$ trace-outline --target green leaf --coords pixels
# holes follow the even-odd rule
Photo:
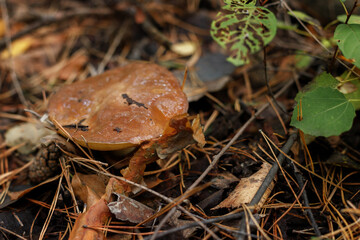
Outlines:
[[[313,89],[319,87],[329,87],[334,89],[338,86],[339,82],[339,81],[330,74],[326,72],[323,72],[314,79],[314,84],[312,87]]]
[[[295,17],[296,17],[303,21],[319,28],[321,28],[320,22],[316,19],[310,16],[303,12],[299,11],[292,11],[287,13],[290,14],[288,15]]]
[[[291,125],[300,129],[305,133],[315,136],[324,136],[326,137],[340,134],[350,129],[355,115],[355,110],[352,104],[347,100],[345,96],[336,89],[329,87],[318,87],[305,93],[298,102],[295,108],[291,121]],[[301,114],[302,111],[302,118],[299,122],[298,118]]]
[[[349,59],[353,59],[355,60],[354,65],[358,67],[360,67],[360,25],[356,24],[341,24],[337,26],[337,27],[334,34],[334,39],[339,41],[337,41],[337,43],[339,48],[342,52],[345,57]]]
[[[358,15],[353,15],[355,14],[351,15],[350,20],[349,18],[348,24],[360,24],[360,16]],[[345,23],[346,19],[347,19],[347,15],[345,14],[343,15],[341,15],[337,16],[337,20],[343,23]]]
[[[230,56],[227,60],[237,66],[243,65],[249,63],[249,55],[259,51],[273,39],[276,33],[276,19],[273,13],[266,8],[247,5],[242,5],[230,4],[223,7],[221,11],[217,14],[216,18],[212,23],[211,30],[211,34],[214,40],[222,47],[228,50]]]
[[[329,87],[335,89],[336,89],[339,84],[339,81],[330,74],[326,72],[323,72],[314,79],[314,80],[304,87],[304,89],[298,93],[295,99],[297,102],[309,91],[311,91],[319,87]]]
[[[343,92],[345,96],[353,105],[356,110],[359,110],[360,108],[360,81],[358,78],[357,80],[345,83],[341,88],[344,90],[344,88],[348,88],[345,90],[349,93],[345,93]]]
[[[280,29],[287,30],[296,31],[298,30],[298,26],[297,24],[293,24],[287,23],[283,21],[279,20],[277,20],[277,28]]]
[[[243,6],[247,5],[248,6],[255,6],[256,2],[256,0],[224,0],[224,3],[228,5],[231,5],[235,7],[236,6],[241,6],[239,5]]]
[[[302,70],[308,68],[311,64],[314,58],[301,52],[297,52],[295,56],[295,67],[298,69]]]

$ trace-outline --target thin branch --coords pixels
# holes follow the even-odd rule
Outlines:
[[[278,161],[273,163],[272,167],[267,175],[264,180],[262,184],[259,188],[255,195],[248,205],[250,206],[254,206],[259,203],[263,196],[266,191],[273,180],[279,169],[286,157],[283,153],[286,153],[287,154],[294,143],[297,137],[297,133],[293,133],[289,138],[285,144],[282,149],[282,153],[280,153],[278,157]],[[242,234],[238,236],[237,240],[244,240],[244,236],[246,235],[246,223],[244,219],[243,219],[240,224],[239,230]]]
[[[201,223],[206,225],[209,224],[216,223],[222,221],[237,219],[241,218],[243,216],[243,212],[241,213],[236,213],[229,215],[219,217],[205,220],[201,221]],[[165,231],[162,232],[157,235],[158,238],[161,238],[174,233],[190,228],[198,226],[199,224],[198,222],[195,222],[175,228]],[[258,237],[255,235],[249,235],[253,238],[255,239]],[[150,237],[147,237],[143,239],[146,240],[150,240]]]
[[[306,189],[304,187],[305,184],[304,183],[303,177],[301,174],[301,173],[294,163],[291,160],[287,159],[287,162],[293,167],[295,176],[299,185],[300,190],[301,189],[304,188],[303,194],[302,195],[302,199],[303,197],[305,207],[308,207],[304,210],[305,212],[309,218],[312,226],[313,226],[315,234],[320,237],[321,233],[315,219],[310,207],[310,204],[308,198]]]

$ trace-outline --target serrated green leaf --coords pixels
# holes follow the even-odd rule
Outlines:
[[[360,24],[360,16],[358,15],[353,15],[355,14],[351,15],[349,19],[348,24]],[[347,19],[347,15],[345,14],[343,15],[341,15],[337,16],[337,20],[343,23],[345,23],[346,19]]]
[[[342,52],[345,57],[350,59],[354,59],[355,60],[354,65],[358,67],[360,67],[360,25],[358,24],[341,24],[337,26],[337,27],[334,34],[334,39],[337,40],[337,44],[339,48]]]
[[[217,15],[215,20],[212,23],[211,30],[211,34],[214,40],[221,46],[229,51],[230,56],[227,60],[237,66],[243,65],[249,62],[249,55],[259,51],[273,39],[276,33],[276,19],[273,13],[264,7],[248,6],[250,5],[243,6],[225,5]]]
[[[347,100],[345,96],[336,89],[329,87],[319,87],[307,92],[306,92],[298,102],[294,110],[291,121],[291,125],[300,129],[305,133],[316,136],[323,136],[327,137],[340,134],[350,129],[355,115],[355,110],[352,104]],[[299,122],[298,118],[302,111],[302,118]]]
[[[256,2],[256,0],[223,0],[225,4],[233,6],[243,6],[247,5],[248,6],[255,6]]]

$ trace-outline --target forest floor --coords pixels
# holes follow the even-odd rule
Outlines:
[[[0,28],[0,239],[68,239],[71,232],[79,231],[111,239],[359,239],[360,235],[360,177],[360,121],[358,113],[350,130],[338,136],[312,138],[290,125],[291,115],[294,110],[296,94],[322,71],[327,71],[336,47],[330,42],[335,26],[332,22],[345,11],[337,1],[310,4],[306,1],[287,1],[286,7],[308,14],[316,24],[304,22],[305,29],[280,1],[259,1],[274,13],[278,21],[289,27],[278,28],[276,36],[266,48],[251,56],[248,64],[237,67],[227,61],[227,52],[214,41],[210,33],[211,24],[223,5],[221,0],[95,1],[1,0]],[[61,168],[49,175],[47,179],[34,180],[30,165],[39,160],[40,138],[55,130],[48,129],[45,118],[49,99],[62,86],[83,80],[135,60],[154,62],[172,71],[182,85],[185,74],[186,81],[183,89],[189,101],[189,115],[194,118],[199,116],[206,140],[205,146],[190,145],[168,157],[168,161],[160,160],[147,165],[142,189],[121,200],[134,208],[124,207],[105,222],[96,219],[92,222],[75,224],[76,219],[93,205],[89,196],[98,199],[103,194],[110,176],[122,176],[120,172],[131,154],[122,158],[110,152],[83,150],[87,153],[66,154],[61,160]],[[330,52],[324,51],[315,38],[328,39]],[[345,68],[335,61],[331,70],[340,75]],[[299,55],[306,62],[300,66]],[[151,221],[145,221],[153,214]]]

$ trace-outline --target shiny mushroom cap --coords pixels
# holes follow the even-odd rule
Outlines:
[[[166,69],[155,64],[143,62],[136,62],[117,68],[79,82],[64,86],[49,99],[48,111],[49,117],[61,125],[63,130],[59,129],[60,133],[65,136],[64,130],[80,145],[96,150],[116,150],[136,146],[145,141],[161,136],[168,125],[171,118],[186,113],[188,108],[188,103],[185,95],[182,91],[176,78]]]

